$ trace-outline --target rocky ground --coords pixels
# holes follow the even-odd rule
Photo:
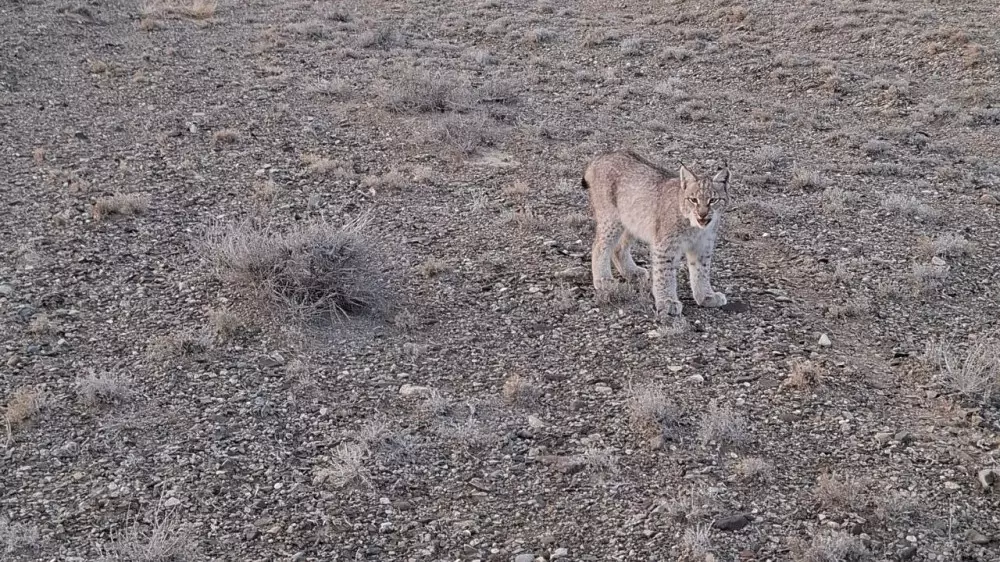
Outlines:
[[[0,145],[2,162],[0,380],[6,439],[0,451],[0,558],[7,560],[941,560],[1000,560],[1000,515],[995,487],[1000,437],[997,319],[1000,108],[998,14],[988,2],[879,1],[459,2],[112,1],[83,3],[16,0],[0,5]],[[732,200],[715,260],[715,286],[743,305],[726,312],[695,307],[681,281],[686,323],[658,328],[646,289],[627,286],[608,302],[593,293],[589,277],[590,220],[579,178],[588,157],[625,145],[671,168],[682,162],[704,172],[726,159],[734,172]],[[217,228],[251,221],[279,234],[321,220],[334,228],[365,216],[366,263],[386,276],[386,313],[319,328],[305,326],[296,310],[263,307],[255,295],[214,268],[206,244]]]

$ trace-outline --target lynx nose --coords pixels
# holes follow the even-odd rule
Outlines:
[[[696,219],[700,226],[704,227],[708,225],[712,217],[708,216],[700,216]]]

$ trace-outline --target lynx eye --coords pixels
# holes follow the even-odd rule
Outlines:
[[[698,202],[697,198],[693,197],[690,197],[686,199],[689,203],[697,205],[698,203]]]
[[[718,198],[712,198],[709,200],[709,204],[712,205],[720,201]]]

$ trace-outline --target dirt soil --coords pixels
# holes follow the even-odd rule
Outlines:
[[[7,560],[963,560],[1000,561],[1000,498],[993,488],[1000,455],[997,361],[986,387],[962,387],[962,358],[994,331],[1000,312],[1000,161],[1000,12],[983,1],[506,1],[92,1],[11,0],[0,5],[0,310],[0,387],[7,439],[0,451],[0,558]],[[733,170],[732,199],[714,261],[714,284],[740,305],[728,311],[698,308],[680,280],[686,324],[657,328],[648,289],[627,287],[607,304],[589,285],[590,220],[580,176],[589,157],[628,146],[665,165],[709,172],[726,160]],[[389,274],[394,309],[384,318],[357,318],[326,328],[303,327],[292,310],[263,312],[248,291],[218,278],[203,249],[209,228],[252,219],[278,232],[321,219],[338,226],[367,214],[372,253]]]

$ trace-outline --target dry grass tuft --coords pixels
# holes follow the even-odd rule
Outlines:
[[[521,200],[527,198],[531,191],[528,183],[525,180],[517,179],[512,184],[506,185],[501,188],[501,192],[505,198],[512,200]]]
[[[342,443],[335,450],[328,466],[317,471],[313,480],[314,485],[326,484],[335,488],[342,488],[353,485],[365,487],[370,486],[370,475],[364,464],[364,460],[371,453],[365,444],[357,443]]]
[[[950,269],[949,265],[925,264],[916,263],[912,266],[910,278],[913,284],[919,292],[926,293],[931,293],[941,287],[948,276]]]
[[[802,390],[811,388],[818,384],[822,379],[823,370],[820,366],[809,360],[796,360],[791,363],[790,372],[788,376],[780,385],[781,388],[792,388]]]
[[[468,109],[473,106],[474,96],[468,83],[452,74],[444,73],[433,73],[423,69],[404,72],[398,79],[382,86],[381,92],[384,108],[396,113],[422,113],[455,111]]]
[[[186,357],[203,353],[210,347],[210,343],[205,337],[190,330],[182,330],[174,334],[157,336],[151,339],[148,348],[148,353],[151,358],[161,360],[179,357]]]
[[[643,386],[632,389],[628,402],[630,419],[633,429],[645,437],[652,438],[663,435],[668,428],[676,425],[680,417],[679,413],[676,407],[668,398],[663,390],[650,386]]]
[[[274,312],[291,313],[305,320],[330,319],[361,315],[381,316],[388,311],[387,283],[378,258],[364,236],[367,220],[361,219],[338,227],[325,222],[308,223],[283,233],[245,223],[213,229],[206,242],[206,250],[220,278],[231,282],[249,292]]]
[[[129,381],[117,374],[96,374],[92,372],[87,375],[76,380],[76,392],[86,405],[93,406],[100,404],[112,405],[126,402],[134,395],[128,385]]]
[[[941,214],[940,212],[926,204],[922,203],[914,197],[898,194],[889,194],[882,199],[881,206],[884,210],[904,216],[915,218],[921,220],[935,220],[939,218]]]
[[[96,220],[100,221],[113,216],[126,216],[139,215],[144,213],[148,210],[150,203],[150,197],[145,194],[117,194],[115,195],[101,198],[96,201],[91,209],[92,215]]]
[[[836,509],[857,512],[863,511],[867,507],[869,482],[865,479],[858,479],[840,478],[834,474],[824,473],[818,477],[816,486],[813,491],[814,496],[824,509]]]
[[[734,471],[738,478],[743,481],[762,483],[766,483],[771,480],[774,467],[771,463],[759,457],[744,457],[739,460],[735,466]]]
[[[463,155],[472,155],[481,147],[494,145],[499,137],[494,121],[482,114],[472,114],[470,115],[447,115],[437,121],[431,131],[433,138]]]
[[[699,524],[694,527],[690,527],[685,530],[681,540],[681,549],[686,560],[697,561],[701,561],[716,560],[711,554],[711,529],[709,525],[705,524]]]
[[[381,49],[388,50],[395,47],[404,46],[406,43],[405,37],[395,28],[388,26],[380,26],[363,32],[358,38],[357,43],[359,47],[370,49]]]
[[[530,381],[517,374],[514,374],[507,377],[504,382],[502,390],[502,395],[505,402],[512,405],[530,405],[537,401],[541,394],[541,390]]]
[[[536,44],[544,44],[553,42],[557,37],[556,33],[546,28],[537,28],[526,31],[525,38],[528,42]]]
[[[821,174],[817,172],[800,168],[794,169],[790,185],[793,189],[820,189],[824,187],[825,181]]]
[[[8,399],[3,409],[2,416],[7,435],[8,441],[12,438],[12,433],[39,413],[46,403],[48,398],[47,394],[38,388],[23,386],[16,389]]]
[[[144,18],[152,18],[158,16],[172,15],[197,20],[206,20],[211,18],[215,15],[218,5],[217,0],[148,0],[140,7],[140,16]]]
[[[853,205],[860,201],[860,196],[856,192],[844,190],[839,187],[829,187],[824,190],[822,202],[823,209],[828,212],[843,212],[848,206]]]
[[[1000,394],[1000,343],[991,338],[985,338],[971,345],[963,360],[957,360],[950,349],[942,346],[928,347],[927,360],[940,368],[945,384],[962,397],[986,405],[991,404]]]
[[[313,154],[304,154],[301,158],[302,162],[306,165],[309,172],[315,175],[332,175],[337,178],[342,179],[350,179],[355,177],[354,172],[349,170],[332,159]]]
[[[16,523],[3,516],[0,516],[0,554],[10,555],[19,554],[24,554],[39,547],[40,534],[37,526],[26,523]]]
[[[715,442],[721,446],[738,445],[747,441],[748,437],[747,421],[745,417],[737,413],[727,406],[719,406],[717,400],[713,399],[708,406],[700,421],[698,435],[703,445]]]
[[[238,131],[231,129],[222,129],[214,132],[212,138],[213,144],[217,146],[222,145],[235,144],[241,140],[242,136]]]
[[[432,278],[437,276],[450,270],[448,263],[441,259],[432,257],[423,261],[416,269],[419,274],[425,278]]]
[[[224,342],[232,340],[242,332],[243,328],[243,323],[238,315],[227,309],[215,309],[208,312],[208,322],[212,333],[217,341]]]
[[[111,544],[101,552],[100,562],[187,562],[199,559],[195,548],[196,542],[186,527],[178,524],[171,512],[161,516],[158,511],[154,516],[148,531],[141,528],[139,524],[135,523],[112,540]]]
[[[919,243],[918,251],[921,256],[928,259],[938,256],[949,257],[957,257],[966,255],[972,250],[973,245],[967,240],[963,236],[952,233],[948,233],[932,239],[930,238],[922,238]]]
[[[872,559],[872,555],[859,538],[843,532],[832,532],[828,534],[815,534],[809,544],[797,541],[791,545],[792,559],[796,562],[865,562]]]

